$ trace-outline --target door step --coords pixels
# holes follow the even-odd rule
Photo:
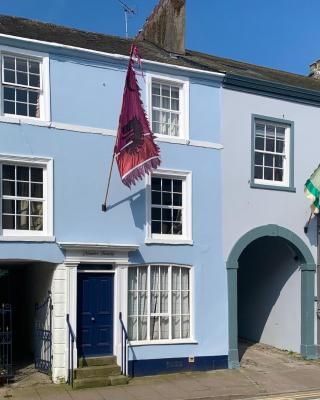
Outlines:
[[[76,389],[99,387],[113,385],[111,386],[119,385],[123,385],[127,384],[129,379],[127,376],[121,375],[120,367],[116,363],[116,357],[110,356],[112,357],[101,357],[83,358],[79,360],[79,368],[74,370],[74,375],[73,388]]]
[[[98,366],[114,364],[116,365],[116,357],[114,356],[105,356],[103,357],[94,357],[80,358],[78,364],[80,368],[94,366]]]

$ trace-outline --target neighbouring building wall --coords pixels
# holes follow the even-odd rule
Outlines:
[[[309,203],[303,192],[304,184],[319,163],[319,153],[320,137],[317,133],[320,122],[319,108],[271,98],[225,89],[223,89],[223,140],[224,148],[222,156],[223,164],[223,179],[226,184],[223,187],[223,193],[224,259],[228,257],[232,248],[241,236],[255,227],[270,224],[277,224],[294,232],[303,240],[310,249],[312,253],[316,258],[316,243],[315,220],[312,221],[308,234],[304,233],[303,228],[310,215]],[[251,170],[251,127],[252,114],[294,121],[294,186],[297,192],[290,192],[278,190],[250,188]]]

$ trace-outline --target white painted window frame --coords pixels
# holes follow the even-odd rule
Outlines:
[[[8,46],[1,45],[0,48],[1,77],[1,116],[17,119],[24,121],[40,121],[49,122],[51,119],[50,92],[50,87],[49,54],[40,52],[22,49],[17,48]],[[2,84],[3,70],[3,56],[5,55],[14,56],[18,57],[34,59],[40,62],[40,117],[31,117],[4,113],[3,94],[3,89],[5,85]],[[14,87],[21,87],[18,85]],[[31,91],[33,89],[30,87]]]
[[[0,240],[15,241],[19,240],[24,241],[54,241],[53,232],[53,158],[47,158],[28,156],[6,155],[0,154],[0,192],[1,196],[0,207]],[[43,224],[44,228],[43,231],[13,230],[2,229],[2,164],[11,164],[32,167],[39,167],[43,168],[43,196],[44,200],[43,204]]]
[[[146,180],[146,235],[145,244],[186,244],[193,245],[192,234],[192,171],[184,171],[164,169],[159,168],[152,174],[147,175]],[[182,202],[183,206],[182,211],[182,228],[183,232],[182,235],[164,234],[152,234],[151,229],[151,208],[152,204],[151,199],[151,177],[157,177],[173,179],[182,179]]]
[[[175,85],[179,87],[179,136],[174,136],[159,134],[155,134],[156,137],[160,139],[174,139],[182,139],[189,140],[189,87],[190,89],[189,79],[182,77],[176,77],[172,75],[156,74],[148,72],[146,75],[146,109],[150,125],[151,130],[152,128],[152,84],[153,82],[172,85]]]
[[[254,166],[253,164],[253,169],[255,169],[255,154],[256,152],[255,146],[256,130],[255,126],[257,122],[261,122],[266,124],[283,125],[285,128],[285,147],[283,169],[283,181],[278,181],[254,178],[254,183],[258,185],[262,185],[282,187],[288,187],[290,184],[290,165],[291,159],[290,161],[291,131],[291,125],[287,125],[285,121],[283,123],[279,122],[275,122],[267,119],[259,118],[254,118],[254,138],[253,149],[254,155],[253,160]],[[262,154],[280,155],[279,153],[260,150],[256,150]]]
[[[126,289],[127,297],[125,313],[126,320],[126,326],[128,330],[128,294],[128,269],[133,267],[146,266],[148,267],[148,294],[150,291],[150,266],[156,265],[157,266],[165,266],[170,267],[170,272],[172,271],[172,267],[181,267],[189,269],[189,283],[190,287],[189,291],[190,297],[190,338],[180,339],[144,340],[129,341],[130,346],[160,345],[164,345],[185,344],[196,344],[198,343],[195,337],[195,324],[194,326],[195,318],[194,313],[195,309],[194,302],[194,267],[190,265],[173,263],[148,263],[146,264],[138,264],[128,265],[126,269]],[[150,313],[149,306],[150,302],[148,302],[148,326],[150,319]],[[169,322],[171,319],[171,305],[169,301]],[[168,274],[168,281],[172,282],[171,281],[171,273]],[[171,321],[169,324],[169,329],[171,329]],[[148,336],[150,331],[149,326],[148,327]]]

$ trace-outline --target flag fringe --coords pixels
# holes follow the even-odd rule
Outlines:
[[[129,187],[130,189],[131,185],[135,185],[138,180],[142,180],[145,175],[150,173],[153,169],[157,168],[160,164],[160,158],[156,157],[146,161],[142,164],[136,167],[128,173],[122,178],[123,183],[128,187]]]

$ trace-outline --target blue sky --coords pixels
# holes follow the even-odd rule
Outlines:
[[[187,0],[187,16],[186,47],[208,53],[302,74],[308,74],[309,64],[320,57],[320,41],[318,35],[320,8],[320,0]],[[123,11],[117,0],[0,0],[0,13],[26,17],[88,30],[123,36],[125,35]],[[141,26],[159,0],[126,0],[127,4],[136,10],[136,15],[129,17],[129,36],[134,36]]]

